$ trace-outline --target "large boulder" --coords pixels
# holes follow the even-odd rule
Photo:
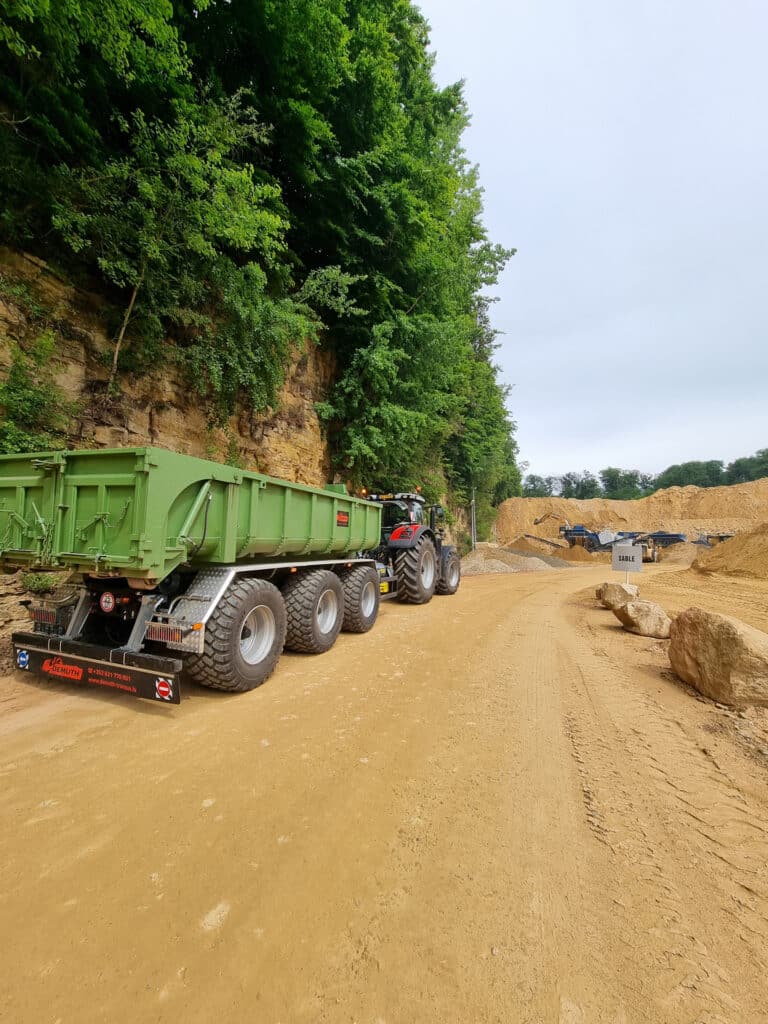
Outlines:
[[[639,597],[639,589],[636,585],[606,582],[599,589],[598,598],[605,607],[611,609],[622,606],[628,602]]]
[[[621,606],[612,608],[614,613],[627,631],[643,636],[653,637],[659,639],[667,639],[670,635],[671,620],[664,609],[656,603],[642,600],[628,602]]]
[[[672,622],[669,655],[672,668],[679,677],[710,698],[725,704],[768,706],[768,635],[734,618],[693,607],[679,614]]]

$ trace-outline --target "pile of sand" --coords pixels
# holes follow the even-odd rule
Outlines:
[[[693,563],[694,570],[704,573],[716,573],[735,576],[746,576],[759,579],[768,579],[768,523],[764,523],[753,530],[736,536],[709,549],[702,549]]]
[[[661,490],[646,498],[633,501],[616,501],[601,499],[582,500],[555,498],[511,498],[500,505],[496,522],[496,537],[501,544],[509,544],[522,534],[532,533],[548,538],[559,539],[559,528],[566,520],[572,525],[580,523],[591,529],[606,528],[649,531],[662,530],[687,533],[690,539],[695,539],[699,531],[737,533],[752,529],[765,520],[768,507],[768,478],[743,484],[711,488],[677,487]]]
[[[562,553],[562,557],[570,562],[579,563],[589,563],[594,564],[601,561],[610,561],[611,556],[611,552],[596,552],[592,553],[588,551],[583,547],[579,545],[574,545],[573,547],[569,547]]]
[[[709,550],[701,545],[691,542],[685,543],[675,544],[661,550],[659,561],[665,564],[689,567],[702,552]]]
[[[496,544],[488,543],[480,543],[475,550],[471,552],[462,559],[462,575],[467,576],[489,573],[507,573],[541,571],[548,571],[551,567],[540,558],[511,552]]]

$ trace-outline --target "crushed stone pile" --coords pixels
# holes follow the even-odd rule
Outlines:
[[[559,528],[566,519],[572,525],[582,522],[587,528],[636,529],[650,532],[659,529],[686,533],[694,540],[699,531],[740,533],[754,528],[765,520],[768,507],[768,477],[748,483],[711,488],[675,487],[659,491],[646,498],[630,501],[598,499],[581,500],[557,498],[511,498],[500,505],[496,522],[496,537],[501,544],[509,544],[522,534],[531,533],[553,539],[559,539]]]
[[[693,563],[693,570],[703,573],[717,573],[725,575],[750,577],[758,579],[768,579],[768,521],[753,530],[740,534],[709,549],[702,549]]]
[[[493,543],[480,543],[475,550],[471,552],[462,559],[462,576],[469,576],[490,573],[507,573],[541,571],[547,571],[551,568],[541,557],[515,553]]]
[[[528,559],[533,558],[545,562],[549,567],[556,568],[571,568],[573,563],[554,554],[550,554],[545,552],[532,552],[528,550],[518,548],[517,544],[503,549],[516,555],[521,555]],[[553,553],[556,549],[551,549]]]

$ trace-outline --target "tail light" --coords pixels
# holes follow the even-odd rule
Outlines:
[[[182,628],[164,623],[150,622],[146,628],[146,639],[168,643],[181,643],[183,640],[184,632]]]
[[[31,617],[35,623],[40,623],[50,625],[55,625],[57,620],[57,610],[40,606],[31,606],[30,611]]]

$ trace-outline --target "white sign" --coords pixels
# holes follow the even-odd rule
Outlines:
[[[642,545],[628,544],[614,544],[612,551],[612,569],[616,571],[633,572],[642,572]]]

